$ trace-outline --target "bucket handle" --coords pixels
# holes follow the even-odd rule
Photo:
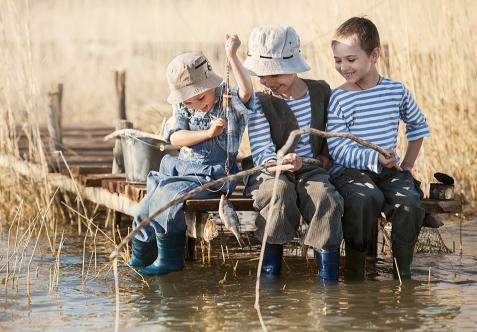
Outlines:
[[[131,138],[136,140],[140,142],[141,143],[154,148],[161,150],[160,146],[155,145],[147,142],[134,135],[132,135],[128,133],[123,133],[125,134],[121,135],[127,138]]]

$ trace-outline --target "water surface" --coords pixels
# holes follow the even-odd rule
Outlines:
[[[364,282],[346,283],[323,283],[318,280],[313,259],[306,259],[289,252],[285,260],[283,275],[276,280],[264,280],[261,284],[261,309],[267,327],[272,331],[396,330],[439,331],[477,329],[477,293],[477,228],[475,219],[465,221],[462,228],[463,254],[459,255],[459,224],[456,220],[448,221],[440,231],[445,242],[451,250],[455,240],[456,254],[417,254],[413,267],[414,279],[399,286],[399,282],[392,279],[390,256],[380,253],[375,268],[368,269],[368,280]],[[220,239],[215,239],[210,263],[203,264],[200,249],[196,260],[188,263],[183,271],[160,277],[147,278],[145,284],[129,267],[120,266],[120,331],[146,330],[169,331],[260,331],[260,326],[254,306],[257,257],[256,247],[244,252],[232,248],[232,239],[222,239],[229,250],[229,256],[224,249],[225,263],[222,255]],[[34,256],[30,298],[26,293],[25,266],[16,286],[0,284],[3,292],[0,316],[0,330],[37,331],[73,331],[114,330],[115,314],[115,302],[113,273],[106,259],[112,247],[98,235],[96,273],[94,269],[94,258],[87,249],[85,253],[86,261],[83,277],[87,282],[82,282],[83,260],[83,236],[78,236],[73,228],[67,227],[68,232],[60,261],[61,271],[58,290],[49,291],[49,270],[55,260],[48,253],[44,243],[41,248],[42,255]],[[0,243],[1,267],[5,264],[6,236],[4,226]],[[431,270],[431,280],[429,284],[429,266]],[[5,278],[5,268],[0,277]]]

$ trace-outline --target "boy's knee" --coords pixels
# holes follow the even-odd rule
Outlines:
[[[286,201],[295,198],[296,196],[294,185],[289,181],[280,179],[277,181],[276,196],[276,200],[281,200]],[[261,184],[258,190],[254,192],[254,198],[257,200],[268,198],[270,200],[272,196],[275,184],[275,180],[271,180],[265,182]]]
[[[360,192],[356,193],[345,200],[345,206],[354,210],[373,210],[380,211],[384,203],[384,195],[378,190],[372,190],[374,191],[369,191],[365,193]]]

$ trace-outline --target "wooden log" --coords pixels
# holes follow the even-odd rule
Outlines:
[[[127,198],[127,197],[110,192],[104,188],[92,187],[85,187],[73,182],[75,181],[68,176],[57,173],[46,173],[46,169],[38,165],[26,162],[7,155],[0,154],[0,167],[5,167],[13,169],[17,173],[32,179],[38,180],[46,178],[48,183],[53,189],[60,188],[63,190],[77,194],[77,187],[81,196],[81,197],[94,203],[97,203],[120,213],[128,214],[128,209],[137,203],[132,201]]]
[[[53,84],[48,94],[49,101],[48,116],[48,130],[50,137],[50,152],[59,151],[63,151],[63,146],[61,125],[62,109],[62,103],[63,83],[56,83],[58,84]]]

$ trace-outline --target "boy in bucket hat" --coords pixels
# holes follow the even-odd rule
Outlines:
[[[280,273],[284,242],[294,239],[301,217],[309,225],[304,243],[315,248],[317,264],[321,280],[338,280],[339,262],[339,249],[342,238],[341,219],[343,204],[342,198],[329,181],[329,177],[325,168],[330,164],[325,140],[320,137],[303,135],[294,147],[294,151],[287,154],[284,158],[292,163],[250,177],[244,194],[253,195],[256,210],[260,211],[256,219],[257,235],[261,238],[264,234],[268,211],[272,209],[271,217],[267,225],[267,238],[262,273],[275,275]],[[269,92],[257,93],[257,104],[249,114],[248,131],[254,165],[277,159],[276,153],[284,144],[292,130],[309,127],[324,130],[326,126],[326,113],[330,92],[327,82],[301,79],[296,74],[310,70],[300,53],[300,40],[294,29],[288,26],[273,27],[266,26],[255,28],[250,34],[248,56],[244,64],[251,74],[260,77],[260,82]],[[270,205],[275,171],[280,171],[278,188],[274,205]],[[302,164],[302,157],[322,159],[323,167]]]
[[[166,125],[164,139],[175,145],[182,146],[178,158],[167,154],[163,157],[159,171],[150,171],[147,180],[147,194],[134,210],[133,228],[149,215],[175,198],[205,183],[237,172],[236,158],[244,129],[247,121],[248,105],[253,94],[252,82],[248,73],[241,63],[236,53],[241,41],[236,35],[227,36],[225,43],[226,55],[238,85],[238,89],[231,88],[229,94],[225,96],[226,84],[219,76],[214,73],[206,57],[200,53],[184,53],[172,60],[167,69],[167,78],[170,90],[167,101],[173,105],[173,115]],[[168,209],[160,214],[149,224],[140,231],[132,241],[132,255],[129,265],[143,268],[138,271],[144,275],[160,275],[183,269],[184,263],[184,248],[186,226],[182,203]],[[234,190],[235,183],[200,192],[195,198],[204,198],[218,195]],[[223,107],[222,99],[230,96],[229,107]]]

